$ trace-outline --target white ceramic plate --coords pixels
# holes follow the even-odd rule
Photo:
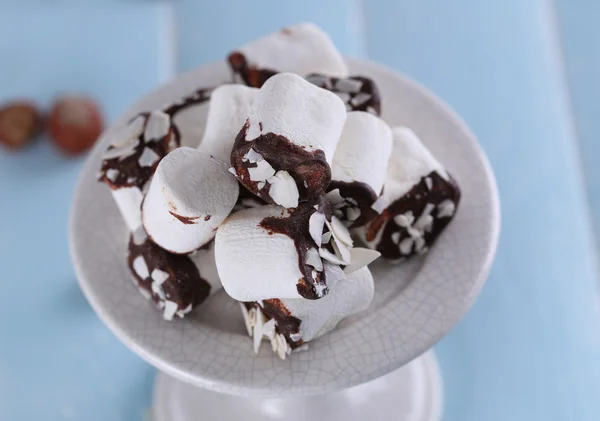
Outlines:
[[[98,315],[121,340],[144,359],[170,375],[204,388],[234,394],[273,396],[293,396],[329,392],[366,382],[398,368],[426,351],[454,326],[470,307],[487,277],[495,252],[499,231],[499,206],[495,181],[487,160],[473,136],[457,116],[430,93],[410,80],[387,69],[369,62],[349,60],[351,73],[369,76],[377,82],[383,97],[383,117],[391,126],[400,124],[410,126],[456,178],[462,190],[462,201],[455,218],[426,257],[395,266],[381,262],[371,265],[376,284],[375,300],[368,311],[344,320],[335,331],[311,343],[308,351],[294,353],[286,361],[278,360],[266,342],[258,355],[254,355],[237,305],[222,291],[211,298],[186,319],[166,322],[150,302],[143,299],[131,281],[126,264],[127,231],[107,188],[95,180],[109,134],[138,112],[155,108],[176,100],[199,87],[207,87],[228,80],[229,74],[224,63],[215,63],[187,73],[142,99],[104,135],[86,163],[72,206],[70,241],[72,256],[81,287]],[[204,122],[197,120],[195,126],[201,130]]]

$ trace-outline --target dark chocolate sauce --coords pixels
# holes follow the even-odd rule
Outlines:
[[[301,200],[316,198],[324,193],[331,180],[331,170],[322,150],[310,152],[294,144],[286,137],[272,133],[263,134],[250,141],[246,141],[246,135],[249,125],[247,121],[236,138],[231,154],[231,164],[236,171],[238,180],[250,191],[268,203],[275,203],[269,194],[270,185],[266,182],[262,189],[257,188],[259,183],[251,180],[247,169],[257,165],[248,161],[244,162],[244,157],[251,148],[269,162],[275,171],[285,170],[293,177],[297,185]]]
[[[329,192],[338,189],[341,196],[346,199],[349,198],[355,200],[359,205],[354,205],[346,201],[344,205],[339,208],[344,214],[343,220],[348,220],[346,216],[346,211],[348,207],[355,207],[360,209],[360,216],[348,226],[351,228],[359,227],[364,225],[373,219],[379,214],[370,207],[377,200],[378,196],[368,184],[356,181],[352,182],[331,181],[327,190]]]
[[[449,174],[449,181],[441,177],[437,172],[433,171],[422,179],[406,194],[392,203],[367,226],[366,237],[367,241],[374,241],[382,228],[383,230],[381,238],[376,248],[385,258],[392,259],[404,258],[416,253],[413,246],[409,254],[402,254],[398,244],[404,239],[410,236],[406,228],[396,224],[393,219],[397,215],[404,214],[410,210],[413,214],[416,221],[429,203],[436,206],[431,215],[434,219],[431,230],[425,231],[423,236],[427,248],[431,246],[451,220],[453,216],[440,218],[437,217],[437,206],[445,200],[451,200],[457,209],[461,196],[460,190],[453,178]],[[400,233],[399,242],[395,243],[392,238],[393,233]],[[426,180],[428,177],[431,181],[431,188],[428,187]]]
[[[152,290],[152,280],[151,275],[154,269],[158,269],[168,274],[168,278],[161,284],[167,300],[174,302],[178,305],[177,311],[184,310],[191,304],[193,309],[208,297],[212,286],[201,277],[197,267],[188,256],[171,254],[155,244],[148,238],[140,245],[135,244],[132,237],[129,243],[128,266],[138,286],[151,294],[153,301],[157,304],[164,300]],[[133,268],[133,262],[138,256],[142,256],[146,263],[150,276],[143,280]]]
[[[345,101],[348,111],[361,111],[370,112],[378,116],[381,116],[381,99],[378,87],[372,79],[362,76],[351,76],[345,79],[337,78],[319,74],[311,74],[305,78],[310,82],[322,88],[335,93],[345,93],[349,94],[349,100]],[[341,80],[351,80],[363,83],[358,91],[351,92],[340,90],[336,88],[336,83]],[[352,101],[360,94],[369,95],[369,99],[362,101],[359,103]]]
[[[248,86],[258,88],[262,87],[265,82],[272,76],[280,72],[270,69],[254,67],[249,64],[244,54],[235,50],[228,57],[228,62],[234,74],[238,75],[244,82]]]
[[[216,87],[211,87],[209,88],[200,88],[196,90],[191,94],[186,96],[179,101],[172,104],[165,108],[163,111],[171,117],[173,117],[178,113],[183,110],[192,106],[201,104],[210,100],[212,93]]]
[[[173,211],[169,211],[170,214],[181,222],[186,225],[191,225],[196,224],[199,217],[188,217],[177,214]]]
[[[299,271],[303,274],[303,278],[299,279],[297,285],[297,291],[303,297],[309,299],[318,299],[327,294],[328,290],[326,283],[325,272],[318,272],[313,280],[312,272],[314,268],[306,263],[306,254],[309,249],[318,249],[318,247],[310,235],[309,226],[309,220],[311,215],[318,211],[313,207],[317,205],[321,213],[325,214],[326,218],[331,219],[331,213],[330,206],[323,197],[317,199],[302,203],[296,208],[292,210],[289,216],[285,217],[268,217],[262,220],[259,225],[270,233],[277,233],[285,235],[293,240],[297,251]],[[320,296],[317,291],[317,285],[323,287],[323,292]]]

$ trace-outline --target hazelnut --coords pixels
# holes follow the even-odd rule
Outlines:
[[[31,102],[25,101],[14,101],[7,104],[0,108],[0,143],[12,149],[18,149],[24,147],[33,140],[40,129],[41,125],[41,115],[36,105]]]
[[[99,137],[103,130],[103,119],[99,108],[95,101],[88,97],[72,95],[66,95],[58,98],[53,105],[47,123],[49,132],[56,146],[68,155],[77,155],[91,148]]]

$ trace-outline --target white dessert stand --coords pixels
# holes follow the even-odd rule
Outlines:
[[[442,406],[441,378],[434,355],[429,349],[458,322],[476,298],[487,277],[495,253],[499,232],[499,204],[495,181],[486,157],[464,123],[446,106],[429,92],[407,78],[370,62],[349,60],[350,73],[374,78],[381,90],[383,117],[391,126],[401,124],[411,127],[455,177],[462,189],[463,198],[455,218],[427,255],[396,266],[379,261],[371,266],[376,284],[375,298],[369,310],[344,320],[335,331],[310,343],[309,350],[295,353],[282,362],[264,344],[258,355],[254,355],[237,304],[222,291],[214,295],[186,319],[166,323],[152,304],[144,300],[131,282],[126,263],[128,234],[107,188],[94,180],[111,133],[138,112],[156,108],[177,100],[198,88],[213,86],[228,80],[229,74],[224,63],[216,63],[187,73],[142,99],[103,135],[84,168],[73,203],[70,228],[71,253],[81,288],[98,315],[121,340],[141,357],[161,370],[155,383],[154,414],[156,421],[229,420],[335,420],[396,419],[406,421],[432,421],[440,419]],[[208,106],[204,105],[184,112],[175,119],[187,145],[194,146],[201,138]]]

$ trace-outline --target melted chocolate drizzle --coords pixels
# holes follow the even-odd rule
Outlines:
[[[306,263],[306,254],[309,249],[318,249],[317,245],[310,235],[309,226],[309,220],[311,215],[317,211],[313,206],[318,205],[318,212],[325,214],[326,218],[331,219],[331,211],[330,206],[322,196],[318,199],[302,203],[296,208],[292,210],[289,216],[285,217],[268,217],[262,220],[259,225],[269,232],[269,234],[277,233],[285,235],[293,240],[297,251],[299,271],[303,274],[303,278],[298,279],[297,290],[300,295],[307,299],[317,299],[321,298],[329,292],[326,282],[325,271],[318,272],[314,279],[311,272],[316,269]],[[317,291],[317,286],[324,288],[321,296]]]

